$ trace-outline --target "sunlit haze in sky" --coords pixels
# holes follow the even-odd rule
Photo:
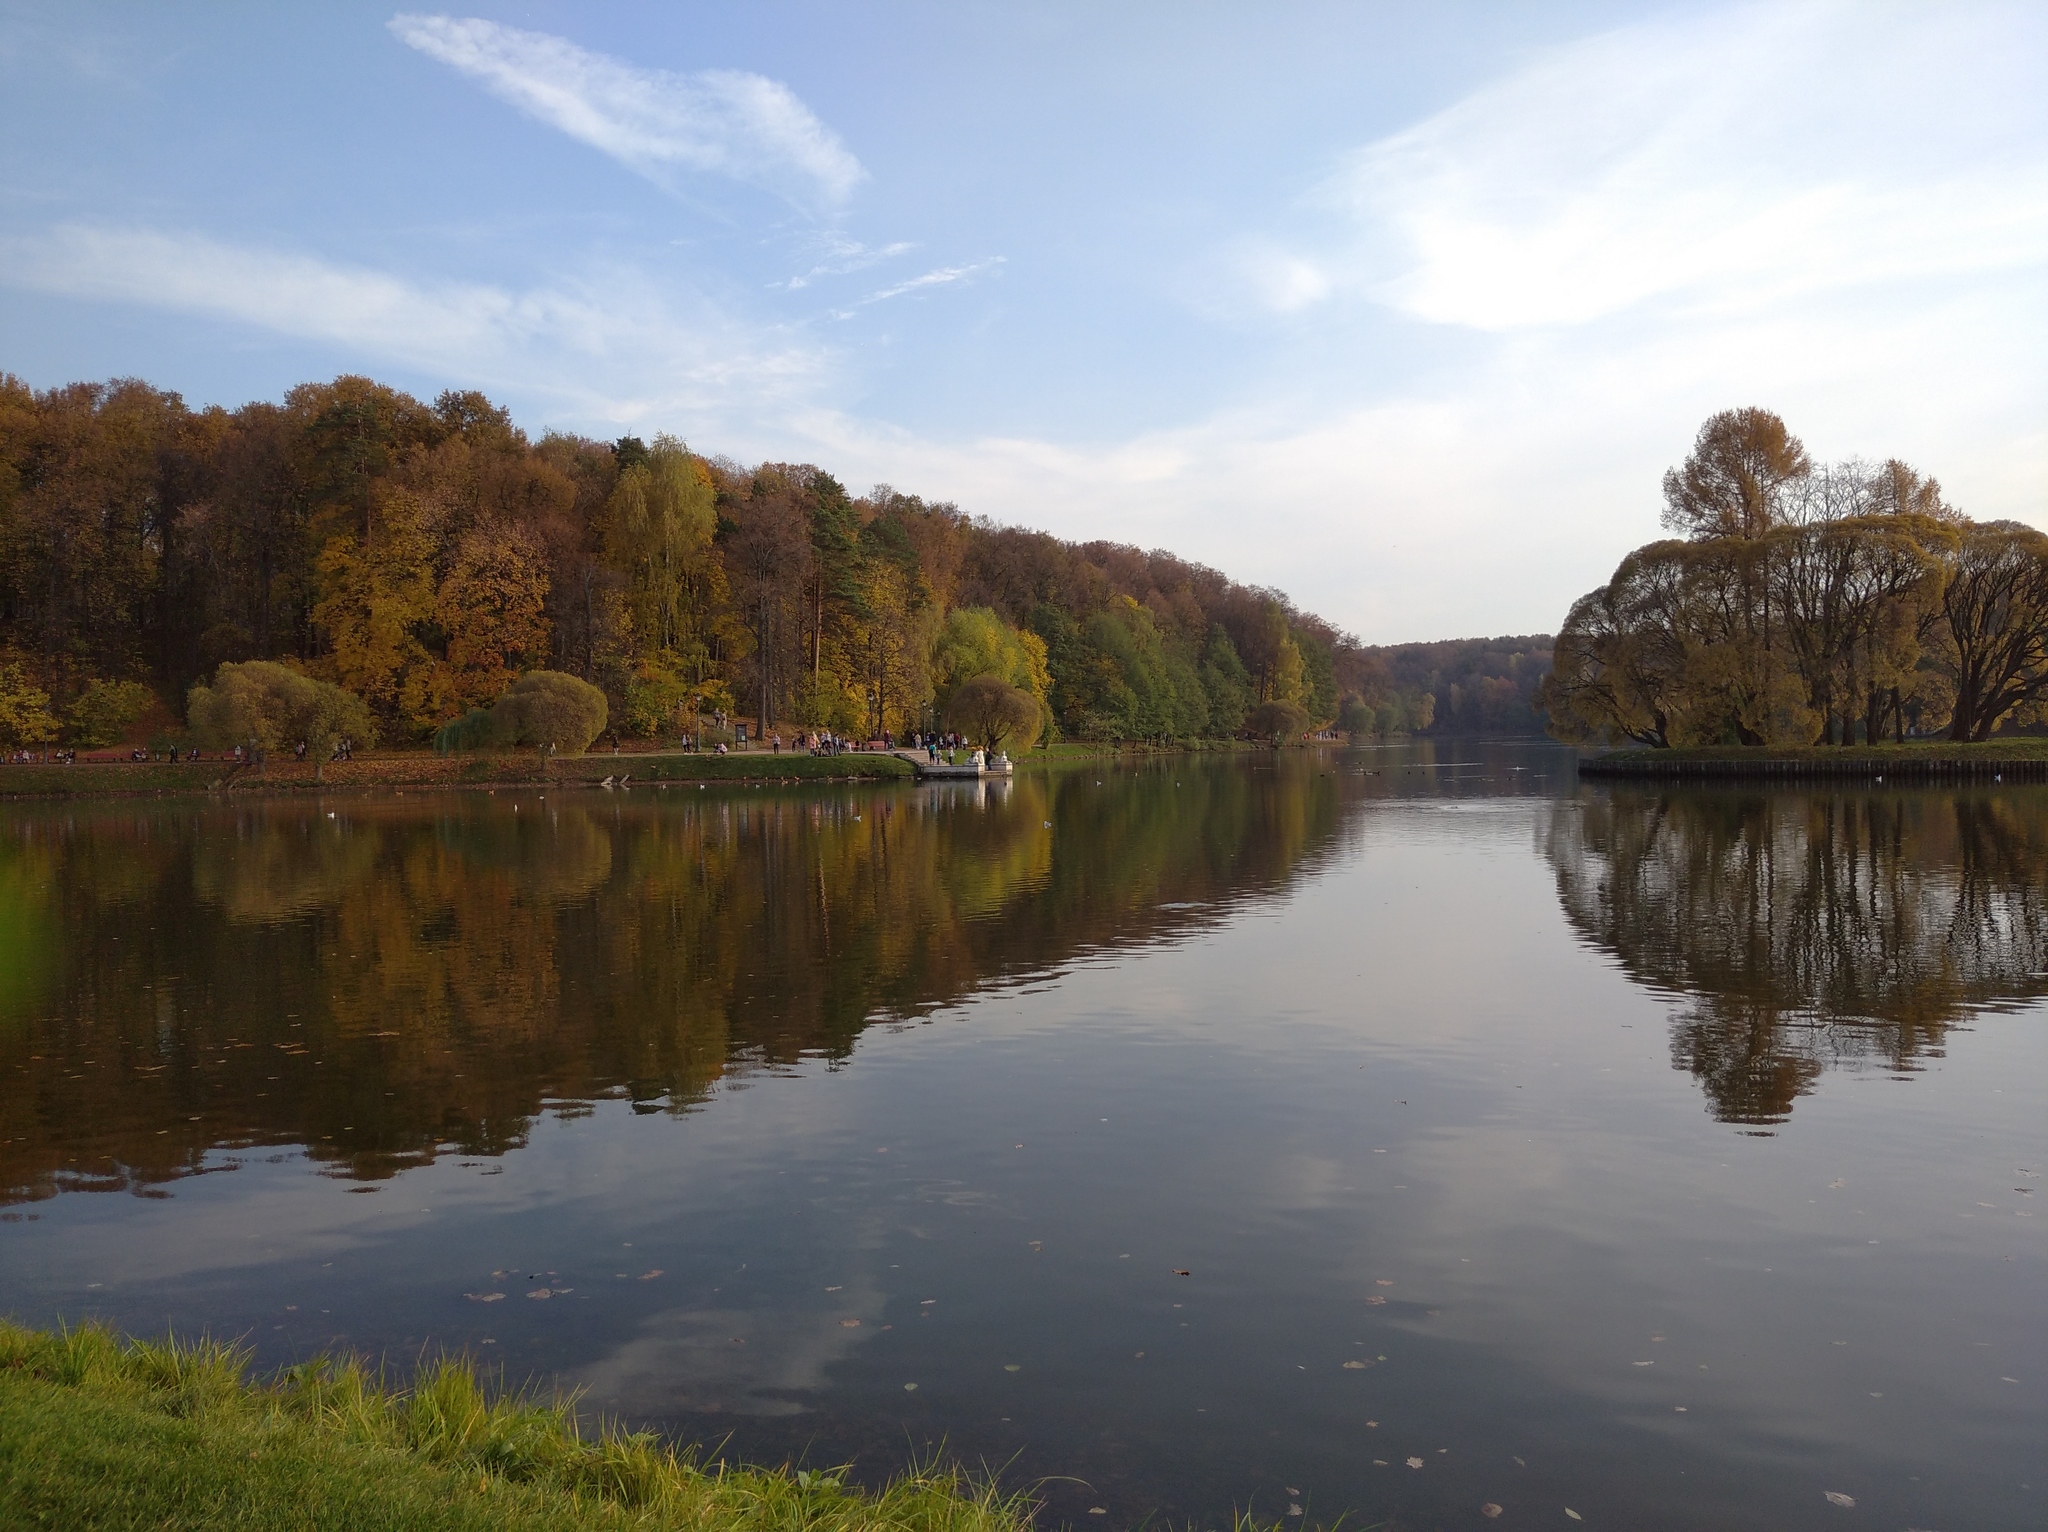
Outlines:
[[[1371,642],[1553,630],[1569,602],[1657,532],[1658,480],[1712,410],[1757,403],[1781,412],[1817,458],[1903,456],[1976,518],[2048,518],[2048,7],[2031,4],[876,4],[516,4],[444,13],[361,6],[0,4],[0,366],[35,386],[129,374],[226,406],[342,372],[364,372],[429,398],[447,386],[485,389],[530,432],[675,433],[706,454],[819,463],[860,493],[879,481],[998,520],[1169,549],[1288,593]]]

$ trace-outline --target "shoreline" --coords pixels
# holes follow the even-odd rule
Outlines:
[[[1581,778],[1620,780],[1710,780],[1747,781],[1858,780],[1975,784],[2048,782],[2048,739],[2025,738],[1981,743],[1928,742],[1872,746],[1724,747],[1693,749],[1632,749],[1579,759],[1578,773]]]
[[[74,765],[0,763],[0,801],[107,799],[177,796],[251,796],[357,792],[393,789],[602,788],[605,779],[630,777],[632,786],[677,783],[772,785],[912,781],[916,773],[909,759],[884,751],[853,751],[833,756],[751,751],[721,756],[699,752],[642,750],[542,759],[530,754],[471,754],[439,756],[423,752],[368,753],[360,760],[327,763],[323,768],[295,760],[272,760],[261,767],[220,760],[176,763],[86,759]],[[1091,760],[1270,748],[1243,741],[1194,741],[1178,746],[1072,743],[1030,753],[1015,762],[1019,772]]]
[[[601,788],[606,778],[630,777],[634,785],[673,782],[799,783],[910,780],[910,763],[877,751],[822,757],[762,752],[723,756],[678,752],[639,752],[554,758],[545,762],[532,755],[437,756],[423,753],[370,755],[361,760],[327,763],[320,771],[306,762],[274,760],[261,767],[224,761],[177,762],[84,761],[74,765],[0,764],[0,800],[109,798],[210,795],[256,796],[420,788],[429,790],[514,787]]]

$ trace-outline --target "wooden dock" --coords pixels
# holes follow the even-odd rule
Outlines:
[[[966,764],[933,763],[924,752],[898,748],[890,753],[912,764],[919,780],[968,780],[1005,779],[1013,774],[1013,765],[1006,760],[1001,766],[993,769]]]

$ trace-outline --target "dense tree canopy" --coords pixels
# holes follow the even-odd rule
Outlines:
[[[1387,733],[1408,732],[1442,736],[1541,736],[1545,725],[1538,694],[1551,665],[1553,639],[1548,634],[1438,641],[1369,648],[1364,657],[1379,678],[1378,684],[1361,687],[1359,703],[1353,711],[1354,732]]]
[[[1628,555],[1609,582],[1575,603],[1556,641],[1553,672],[1542,688],[1553,731],[1566,740],[1628,740],[1653,746],[1854,743],[1946,732],[1954,740],[1987,740],[2000,726],[2040,720],[2048,709],[2048,536],[2018,523],[1975,523],[1943,502],[1939,484],[1899,462],[1816,466],[1775,415],[1750,408],[1717,415],[1702,427],[1691,458],[1665,476],[1666,522],[1692,537],[1650,544]]]
[[[386,740],[420,740],[495,703],[526,672],[565,672],[601,689],[612,727],[643,735],[669,734],[710,716],[862,734],[937,726],[953,691],[985,674],[1036,698],[1054,733],[1133,740],[1234,734],[1260,703],[1294,705],[1314,728],[1381,684],[1358,642],[1272,590],[1247,587],[1170,554],[1001,527],[883,485],[857,498],[820,467],[772,462],[747,469],[662,436],[603,442],[555,433],[533,442],[482,394],[450,391],[430,405],[366,378],[346,376],[235,410],[190,410],[178,396],[131,379],[37,391],[0,376],[0,676],[0,730],[25,743],[62,733],[95,682],[145,684],[168,728],[195,683],[215,684],[221,665],[270,661],[361,697]],[[88,714],[102,737],[114,695],[101,691]]]

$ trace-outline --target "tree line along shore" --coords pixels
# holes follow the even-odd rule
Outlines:
[[[960,688],[983,677],[1022,695],[1040,739],[1164,742],[1341,728],[1384,735],[1429,729],[1441,700],[1421,685],[1398,683],[1387,656],[1272,591],[1169,554],[1000,526],[884,485],[856,497],[820,467],[772,462],[747,468],[662,436],[601,441],[553,431],[533,441],[481,393],[448,391],[429,404],[360,376],[293,387],[282,401],[200,409],[137,379],[36,389],[0,376],[0,745],[11,752],[137,744],[168,750],[229,746],[261,716],[281,749],[322,740],[515,749],[590,713],[587,696],[565,685],[507,711],[499,703],[527,675],[568,676],[603,697],[598,738],[707,742],[820,733],[863,739],[943,729]],[[1521,652],[1464,661],[1443,684],[1455,711],[1516,715],[1526,730],[1536,667]],[[1506,683],[1471,670],[1497,658],[1516,672]]]

